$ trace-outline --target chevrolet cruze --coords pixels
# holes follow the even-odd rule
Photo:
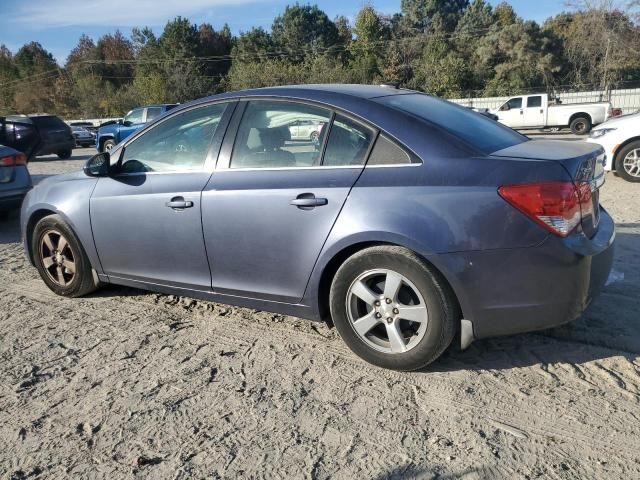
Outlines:
[[[615,233],[613,220],[599,204],[599,189],[604,180],[604,152],[599,146],[563,141],[533,141],[475,112],[428,95],[387,86],[309,85],[251,90],[214,96],[175,108],[113,148],[90,159],[82,172],[51,177],[30,191],[23,205],[21,224],[26,252],[50,290],[67,297],[86,295],[103,283],[119,284],[332,322],[348,346],[358,355],[375,365],[400,370],[416,370],[435,360],[456,338],[464,348],[471,340],[550,327],[577,318],[603,286],[611,269]],[[290,126],[297,122],[319,125],[317,139],[292,141]]]

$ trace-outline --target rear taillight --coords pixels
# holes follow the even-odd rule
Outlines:
[[[590,184],[586,182],[580,182],[576,184],[572,182],[544,182],[537,183],[501,186],[498,191],[501,197],[516,208],[549,231],[562,237],[568,236],[581,222],[582,217],[593,213],[593,204]]]
[[[19,153],[21,154],[12,155],[8,156],[0,157],[0,166],[7,167],[22,165],[27,165],[27,160],[25,154]]]

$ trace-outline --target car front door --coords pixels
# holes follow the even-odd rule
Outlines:
[[[362,171],[375,131],[341,115],[335,115],[328,109],[297,102],[268,100],[256,100],[240,104],[234,116],[215,171],[203,193],[202,203],[203,225],[206,247],[212,272],[212,286],[214,293],[292,303],[300,301],[320,251],[353,185]],[[290,123],[296,120],[308,120],[331,127],[322,144],[291,142]]]
[[[523,127],[541,127],[545,126],[545,118],[543,104],[541,95],[536,95],[526,97],[526,105],[524,109],[524,116]]]
[[[497,113],[500,122],[512,128],[521,128],[524,124],[524,118],[523,101],[522,97],[515,97],[510,99],[504,104],[500,108]]]
[[[225,103],[194,107],[168,117],[138,137],[134,138],[121,149],[112,176],[99,179],[90,202],[92,229],[101,264],[106,275],[122,279],[194,289],[210,290],[211,278],[202,234],[201,211],[201,192],[210,177],[234,103]]]

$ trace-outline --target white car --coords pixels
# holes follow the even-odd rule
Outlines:
[[[292,140],[307,140],[316,141],[319,137],[320,132],[322,128],[322,123],[316,122],[312,120],[298,120],[289,124],[289,128]]]
[[[601,145],[605,151],[608,158],[604,169],[615,170],[625,180],[633,182],[640,182],[640,112],[612,119],[600,125],[593,129],[587,141]]]

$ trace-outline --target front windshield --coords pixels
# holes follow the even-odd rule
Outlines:
[[[447,131],[483,153],[488,154],[527,141],[526,137],[507,127],[487,117],[455,104],[426,94],[414,94],[394,95],[377,98],[375,101],[398,109],[425,120]]]

